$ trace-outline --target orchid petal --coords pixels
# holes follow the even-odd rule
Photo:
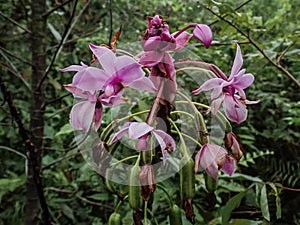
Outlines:
[[[154,36],[152,37],[151,37],[147,40],[145,41],[144,46],[144,50],[147,51],[154,51],[159,50],[161,45],[163,41],[162,41],[160,36]]]
[[[89,44],[90,48],[95,56],[97,57],[97,59],[101,65],[105,72],[106,70],[107,74],[112,75],[115,73],[115,63],[116,55],[109,49],[105,47],[93,45],[94,44]]]
[[[244,89],[250,86],[254,81],[254,76],[252,74],[248,73],[249,74],[243,74],[243,75],[238,77],[234,77],[234,82],[231,84],[235,87],[237,87],[241,89]]]
[[[80,71],[74,76],[72,84],[74,84],[72,85],[81,88],[79,89],[90,91],[94,91],[102,89],[103,86],[108,77],[106,73],[102,70],[95,67],[88,67],[85,69]]]
[[[231,74],[229,79],[233,76],[237,74],[241,68],[243,64],[243,60],[241,50],[239,45],[237,44],[236,56],[235,57],[231,71]]]
[[[222,95],[218,98],[213,100],[211,104],[211,110],[213,116],[214,114],[214,117],[217,113],[219,109],[221,104],[223,101],[225,96],[223,95]]]
[[[73,86],[72,84],[67,84],[69,85],[63,85],[67,91],[68,91],[73,94],[73,95],[75,98],[79,98],[88,99],[89,94],[88,93],[90,92],[84,91],[78,88]]]
[[[86,133],[87,133],[93,120],[95,108],[95,103],[93,103],[89,101],[83,101],[78,103],[73,106],[70,115],[70,122],[73,128],[77,130],[82,130]]]
[[[225,113],[228,119],[235,122],[239,124],[247,119],[247,110],[245,104],[244,104],[240,101],[239,101],[238,97],[227,95],[225,95],[223,105]]]
[[[127,85],[130,87],[135,89],[144,90],[151,92],[153,92],[153,93],[157,91],[157,89],[154,85],[152,81],[148,78],[147,77],[143,77],[143,78],[136,80],[133,82]]]
[[[194,29],[193,31],[193,35],[194,37],[202,42],[206,48],[210,48],[209,47],[212,41],[212,37],[213,37],[211,29],[207,25],[203,24],[197,24]]]
[[[99,109],[98,106],[96,109],[95,107],[94,118],[94,127],[93,127],[95,132],[97,132],[97,131],[99,128],[101,124],[102,118],[102,112],[103,110],[102,105]]]
[[[161,62],[162,62],[163,56],[164,58],[164,54],[163,52],[153,51],[149,51],[147,52],[143,52],[140,54],[139,55],[139,63],[147,67],[152,67],[156,65]]]
[[[140,138],[141,137],[153,130],[154,128],[147,124],[148,123],[142,122],[132,122],[129,127],[128,134],[129,132],[129,138],[134,139]]]
[[[145,73],[144,72],[141,67],[141,65],[135,62],[120,69],[116,72],[117,74],[116,78],[122,83],[127,84],[129,84],[136,80],[137,80],[143,77]]]
[[[88,67],[89,66],[85,65],[82,61],[81,64],[82,65],[72,65],[68,67],[64,68],[59,71],[63,72],[76,71],[80,71]]]
[[[112,144],[118,140],[122,138],[121,137],[127,133],[128,133],[129,128],[130,124],[131,123],[126,123],[121,130],[116,133],[115,134],[110,142],[110,144]]]
[[[213,78],[208,80],[204,83],[197,89],[191,92],[196,95],[203,91],[207,91],[213,89],[214,89],[213,94],[212,92],[211,98],[213,99],[220,95],[222,91],[222,87],[221,84],[225,82],[227,82],[220,78]]]
[[[178,35],[175,40],[176,40],[176,45],[175,49],[172,49],[175,51],[183,49],[188,42],[192,36],[192,35],[185,31]],[[178,31],[172,34],[173,38],[175,34],[176,36],[176,33],[178,33]]]
[[[175,150],[176,146],[174,139],[168,134],[165,132],[161,130],[153,130],[152,133],[154,135],[160,146],[163,154],[163,164],[165,165],[167,158],[167,152],[169,151],[171,152]]]
[[[227,155],[225,157],[225,161],[223,167],[221,169],[223,172],[231,176],[233,174],[234,170],[234,160],[231,156]]]

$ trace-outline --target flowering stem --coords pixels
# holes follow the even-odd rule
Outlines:
[[[134,156],[129,156],[120,160],[110,166],[114,167],[112,166],[117,166],[118,164],[123,163],[123,162],[134,158],[138,158],[140,156],[138,155],[132,155]]]
[[[124,201],[125,200],[128,198],[128,195],[127,195],[119,201],[114,210],[114,212],[118,212],[119,208]]]
[[[189,139],[195,143],[200,147],[202,147],[202,144],[192,137],[191,136],[184,133],[181,133],[181,135]],[[179,133],[175,130],[171,130],[171,132],[175,133]]]
[[[196,67],[186,67],[182,68],[178,69],[177,68],[176,73],[181,72],[183,72],[187,70],[197,70],[203,72],[210,78],[216,78],[215,74],[210,71],[207,70],[202,68]]]
[[[190,24],[183,28],[174,35],[174,38],[176,38],[182,33],[188,29],[190,28],[194,28],[197,24],[195,23],[191,23],[193,24]]]
[[[154,123],[158,112],[160,107],[160,100],[163,92],[164,86],[164,82],[162,79],[159,86],[159,89],[156,97],[154,101],[153,102],[151,109],[147,117],[146,123],[150,125],[151,126],[153,126]]]
[[[200,103],[196,102],[190,102],[195,105],[203,108],[210,109],[210,106]],[[191,104],[187,101],[177,101],[174,103],[179,104]]]
[[[184,139],[182,135],[174,121],[170,118],[168,118],[168,121],[172,124],[176,131],[179,136],[181,143],[181,147],[180,149],[183,156],[183,157],[190,158],[190,153],[187,149]]]
[[[108,137],[108,136],[111,132],[113,128],[113,125],[116,125],[114,124],[119,123],[125,120],[127,120],[135,116],[141,115],[149,112],[151,110],[143,110],[145,111],[141,111],[124,117],[120,119],[116,119],[111,122],[111,123],[107,125],[103,131],[102,133],[101,131],[100,140],[101,140],[105,141]]]
[[[213,64],[208,63],[199,61],[181,61],[183,62],[178,62],[174,63],[174,65],[178,65],[191,64],[203,66],[208,68],[212,71],[213,71],[216,76],[225,80],[227,80],[227,76],[216,66]]]
[[[200,139],[201,144],[205,144],[210,142],[209,141],[208,133],[204,119],[202,115],[197,109],[191,100],[185,95],[181,92],[177,90],[177,92],[180,96],[184,98],[192,108],[195,114],[195,118],[197,130],[199,131]]]
[[[161,189],[166,195],[169,201],[171,207],[174,203],[173,202],[173,201],[170,196],[168,192],[162,185],[158,184],[157,183],[157,188]]]
[[[195,117],[191,114],[187,112],[183,111],[177,111],[179,110],[175,111],[172,111],[171,114],[183,114],[188,116],[192,118],[193,120],[194,118]]]

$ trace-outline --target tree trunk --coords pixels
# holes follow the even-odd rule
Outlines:
[[[39,85],[45,73],[46,65],[46,19],[42,17],[46,10],[46,0],[33,0],[31,3],[31,8],[32,12],[31,17],[31,33],[32,69],[32,82],[31,80],[32,91],[30,115],[30,125],[31,141],[34,147],[28,150],[29,159],[28,164],[28,175],[26,185],[27,190],[26,194],[25,225],[34,225],[41,224],[41,207],[43,210],[43,218],[45,224],[51,224],[46,221],[48,221],[49,215],[43,192],[41,169],[41,162],[43,154],[44,119],[45,88],[45,84]]]

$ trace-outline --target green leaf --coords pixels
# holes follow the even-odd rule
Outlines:
[[[25,176],[21,176],[17,177],[16,175],[16,177],[12,176],[14,177],[0,179],[0,202],[1,204],[2,197],[9,192],[12,192],[17,188],[25,183]]]
[[[261,190],[260,205],[262,212],[263,217],[268,221],[270,221],[270,216],[268,204],[267,193],[266,189],[266,185],[263,185],[262,189]]]
[[[276,218],[279,219],[281,218],[281,201],[277,188],[274,183],[269,183],[269,186],[274,190],[276,199]]]
[[[222,212],[222,225],[226,225],[230,223],[229,222],[231,215],[232,211],[237,207],[238,207],[241,202],[241,201],[247,193],[249,189],[246,190],[242,192],[241,192],[230,199],[222,209],[221,214]]]
[[[75,219],[74,214],[72,209],[66,204],[62,204],[62,210],[63,214],[73,221],[74,223]]]
[[[74,131],[73,127],[68,123],[66,124],[62,127],[61,128],[58,133],[55,134],[55,136],[58,136],[64,134],[68,134]]]
[[[54,37],[57,41],[58,42],[60,42],[62,38],[60,34],[54,27],[51,23],[47,23],[48,28],[49,28],[51,33],[52,33]]]

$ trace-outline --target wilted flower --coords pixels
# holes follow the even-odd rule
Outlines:
[[[224,140],[225,146],[230,155],[238,162],[243,155],[243,151],[244,151],[240,142],[236,135],[232,132],[230,132],[225,135],[225,139]]]
[[[222,102],[224,109],[227,118],[239,124],[244,121],[247,117],[247,113],[246,104],[255,104],[260,101],[251,101],[247,100],[245,94],[244,89],[248,87],[252,84],[254,80],[254,76],[252,74],[248,73],[245,74],[245,69],[240,70],[242,66],[243,62],[241,51],[239,45],[237,45],[237,50],[234,62],[231,71],[229,78],[219,69],[215,70],[218,72],[218,78],[213,78],[207,81],[203,84],[196,90],[191,93],[198,94],[203,91],[207,91],[213,89],[211,96],[212,101],[211,106],[211,110],[213,115],[217,115],[216,114]]]
[[[157,130],[152,127],[146,123],[144,122],[130,122],[126,124],[125,124],[123,128],[118,132],[115,134],[110,143],[111,144],[120,139],[124,134],[128,133],[130,139],[134,140],[135,139],[139,139],[136,146],[138,150],[144,151],[151,150],[149,149],[144,149],[140,147],[143,146],[150,146],[146,143],[147,139],[148,135],[154,135],[154,136],[158,142],[161,148],[163,156],[163,162],[165,165],[167,158],[167,154],[168,152],[172,152],[174,151],[176,147],[174,139],[168,134],[165,132],[161,130]]]
[[[209,175],[215,179],[219,178],[218,177],[218,170],[220,169],[224,172],[230,175],[232,175],[234,171],[234,162],[233,158],[229,155],[228,154],[226,150],[220,146],[213,144],[206,144],[201,147],[201,148],[196,155],[195,160],[195,173],[197,173],[199,169],[199,167],[202,167]]]
[[[155,191],[156,187],[156,181],[155,176],[152,165],[148,164],[145,164],[142,168],[140,173],[139,175],[139,179],[142,186],[142,193],[141,193],[145,201],[148,201],[152,193]]]

